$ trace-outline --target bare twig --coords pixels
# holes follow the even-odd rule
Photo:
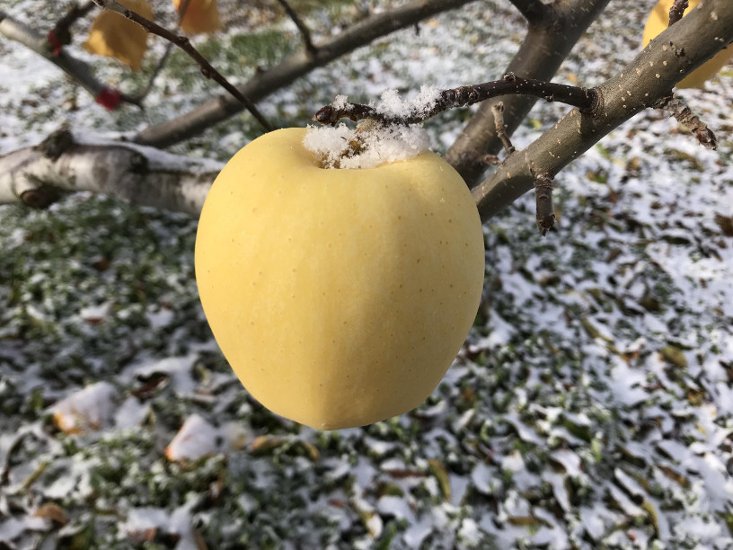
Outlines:
[[[669,21],[668,25],[671,26],[677,22],[682,18],[685,11],[688,8],[689,4],[688,0],[675,0],[672,6],[669,11]]]
[[[71,9],[63,16],[59,19],[53,29],[49,31],[47,37],[50,48],[55,56],[59,55],[62,47],[71,43],[71,34],[70,29],[74,22],[88,14],[95,6],[94,2],[90,0],[82,4],[79,4],[75,2]]]
[[[92,67],[86,63],[73,57],[63,48],[56,54],[50,51],[47,39],[35,30],[5,13],[0,10],[0,34],[27,47],[56,65],[66,73],[71,79],[79,84],[91,94],[97,102],[111,110],[115,109],[122,103],[128,103],[141,107],[137,99],[99,81],[94,75]]]
[[[525,18],[530,23],[535,23],[540,21],[547,16],[547,12],[551,9],[550,5],[545,4],[539,0],[509,0],[515,7]]]
[[[700,144],[709,149],[715,150],[717,147],[717,140],[714,133],[700,117],[693,112],[683,99],[671,94],[660,99],[654,106],[665,111],[676,119],[679,124],[687,128],[696,137]]]
[[[512,154],[515,150],[515,149],[509,137],[506,132],[506,127],[504,121],[504,106],[503,102],[497,102],[491,106],[496,128],[496,132],[498,137],[502,143],[507,155]]]
[[[322,66],[393,31],[411,26],[423,19],[467,4],[475,0],[414,0],[408,4],[365,18],[329,40],[319,44],[315,56],[302,51],[292,54],[271,69],[259,74],[239,88],[252,101],[258,101],[318,67]],[[135,142],[161,147],[165,147],[181,142],[242,111],[241,105],[226,96],[218,96],[208,100],[192,111],[160,124],[145,129],[134,138]]]
[[[148,31],[161,37],[174,44],[188,54],[201,68],[201,73],[207,78],[213,79],[234,97],[255,117],[262,127],[269,131],[273,128],[252,102],[215,69],[193,46],[188,38],[170,31],[154,22],[127,8],[115,0],[94,0],[95,4],[103,8],[120,14],[140,25]]]
[[[315,55],[317,50],[313,43],[310,31],[307,26],[294,9],[290,5],[287,0],[277,0],[283,9],[296,26],[300,33],[304,44],[305,50],[311,55]]]
[[[165,49],[156,66],[151,73],[147,84],[144,89],[135,95],[136,99],[141,103],[153,89],[155,81],[165,66],[174,46],[173,42],[168,42]],[[178,19],[177,28],[178,30],[185,15],[191,0],[183,0],[183,1],[178,10]]]
[[[536,203],[536,222],[541,235],[545,236],[547,232],[553,228],[555,219],[552,194],[553,188],[553,178],[547,174],[537,174],[534,184]]]
[[[449,109],[468,106],[501,95],[524,94],[540,97],[548,101],[559,101],[586,110],[591,110],[597,102],[596,90],[529,79],[520,78],[511,73],[500,80],[475,85],[465,86],[441,91],[437,100],[427,109],[417,109],[403,116],[388,115],[380,112],[375,108],[364,104],[344,103],[343,106],[336,107],[329,105],[322,108],[315,114],[314,120],[324,124],[334,124],[344,117],[355,121],[369,118],[387,124],[411,124],[418,123]]]

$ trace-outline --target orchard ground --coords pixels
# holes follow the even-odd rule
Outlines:
[[[243,391],[216,347],[199,306],[193,272],[195,221],[188,216],[128,206],[101,196],[73,195],[41,212],[16,205],[0,206],[0,544],[11,547],[182,548],[730,548],[733,542],[733,168],[733,72],[730,67],[704,89],[680,92],[718,134],[719,151],[708,151],[659,112],[645,112],[611,134],[557,177],[558,231],[541,239],[534,225],[533,197],[527,196],[486,225],[487,266],[484,301],[467,343],[434,395],[415,412],[365,428],[320,433],[273,417]],[[507,3],[496,0],[444,15],[382,40],[316,72],[260,104],[278,126],[304,125],[315,111],[341,93],[359,101],[375,100],[387,88],[417,92],[421,85],[448,87],[497,79],[523,36],[523,22]],[[54,67],[19,45],[0,40],[0,154],[40,140],[64,122],[95,133],[130,132],[186,110],[217,89],[176,52],[142,114],[130,108],[110,115],[67,81]],[[300,45],[292,24],[253,8],[239,14],[223,35],[197,41],[216,67],[238,83]],[[648,2],[611,5],[574,50],[555,80],[589,86],[602,82],[636,54]],[[178,153],[225,160],[258,132],[245,113],[173,149]],[[568,110],[563,105],[539,104],[514,137],[515,145],[525,146]],[[348,4],[303,3],[315,31],[343,25],[358,14]],[[11,0],[8,12],[45,29],[62,10],[35,0]],[[470,113],[455,110],[427,123],[435,150],[450,144]],[[53,426],[53,410],[62,417],[69,399],[93,415],[94,428],[69,436]],[[144,81],[111,63],[99,62],[101,77],[133,89]],[[154,39],[149,66],[165,45]],[[77,44],[72,52],[92,61]]]

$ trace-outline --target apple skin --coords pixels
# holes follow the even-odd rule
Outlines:
[[[676,88],[703,88],[705,82],[716,75],[733,57],[733,47],[728,47],[720,52],[677,83]],[[659,0],[648,16],[643,35],[642,44],[645,48],[649,42],[660,33],[667,29],[669,21],[669,11],[675,0]],[[684,15],[688,13],[699,4],[701,0],[689,0],[689,6]]]
[[[422,403],[445,374],[470,329],[480,301],[484,270],[483,234],[479,215],[467,186],[455,170],[436,154],[426,152],[410,159],[367,169],[324,169],[303,145],[305,128],[275,130],[255,140],[234,155],[215,180],[202,209],[195,246],[196,277],[203,308],[217,342],[245,388],[266,407],[279,415],[321,430],[367,425],[408,411]]]

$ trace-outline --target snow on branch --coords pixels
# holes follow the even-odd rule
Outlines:
[[[369,119],[385,124],[413,124],[421,122],[449,109],[469,106],[487,99],[504,95],[530,95],[550,101],[556,101],[577,107],[585,111],[591,111],[598,100],[595,90],[532,79],[519,78],[511,72],[499,80],[480,84],[463,86],[437,92],[425,101],[405,109],[401,105],[397,108],[391,107],[395,102],[383,101],[375,107],[369,105],[350,103],[342,100],[322,108],[314,116],[315,121],[325,124],[333,125],[343,118],[348,118],[354,121]]]
[[[537,173],[552,177],[573,160],[581,155],[612,130],[644,109],[655,107],[661,99],[669,96],[674,85],[695,69],[733,41],[733,3],[728,0],[708,0],[696,9],[659,35],[631,62],[612,78],[598,88],[602,101],[592,114],[573,110],[524,150],[510,156],[496,172],[472,190],[483,220],[487,219],[534,187]]]
[[[58,130],[37,146],[20,149],[0,157],[0,203],[22,202],[35,207],[46,207],[64,192],[87,191],[106,194],[134,203],[195,214],[199,212],[210,186],[222,166],[215,161],[196,160],[170,154],[148,147],[125,143],[100,140],[87,140],[73,135],[67,130]]]

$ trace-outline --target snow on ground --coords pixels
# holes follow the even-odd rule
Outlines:
[[[733,74],[730,70],[703,90],[682,93],[719,134],[720,150],[708,152],[658,112],[643,113],[610,135],[558,176],[559,230],[542,239],[534,228],[533,197],[527,196],[486,226],[487,260],[485,298],[467,344],[428,403],[412,413],[362,429],[322,433],[273,417],[242,390],[212,341],[195,293],[192,256],[195,222],[186,216],[127,206],[101,197],[74,195],[42,212],[11,206],[0,207],[0,544],[21,548],[88,547],[269,548],[731,548],[733,515],[733,153]],[[376,101],[384,90],[417,91],[421,85],[447,87],[496,78],[521,38],[521,19],[503,2],[488,2],[429,21],[320,70],[266,102],[265,111],[282,124],[303,125],[311,114],[341,93],[354,101]],[[0,147],[4,152],[38,138],[68,119],[75,128],[130,131],[193,105],[211,89],[177,56],[146,113],[108,114],[58,78],[48,63],[0,40]],[[641,33],[642,8],[612,5],[567,62],[556,80],[597,84],[635,54],[634,27]],[[255,40],[241,39],[241,28],[231,28],[221,49],[200,41],[226,73],[239,77],[297,44],[297,37],[279,38],[292,27],[276,21],[274,31],[258,26]],[[175,150],[220,159],[234,152],[255,128],[244,114]],[[514,139],[525,146],[568,109],[554,104],[538,106]],[[468,113],[455,111],[426,125],[436,147],[448,145]],[[355,14],[334,8],[310,13],[314,28],[332,28]],[[85,429],[66,434],[54,426],[54,412],[72,410]],[[38,1],[12,1],[12,13],[30,13]],[[125,74],[111,64],[102,72],[110,79]],[[76,94],[78,111],[65,111],[65,101]],[[98,408],[90,407],[88,396],[103,395]],[[54,14],[41,14],[38,25],[52,22]]]

